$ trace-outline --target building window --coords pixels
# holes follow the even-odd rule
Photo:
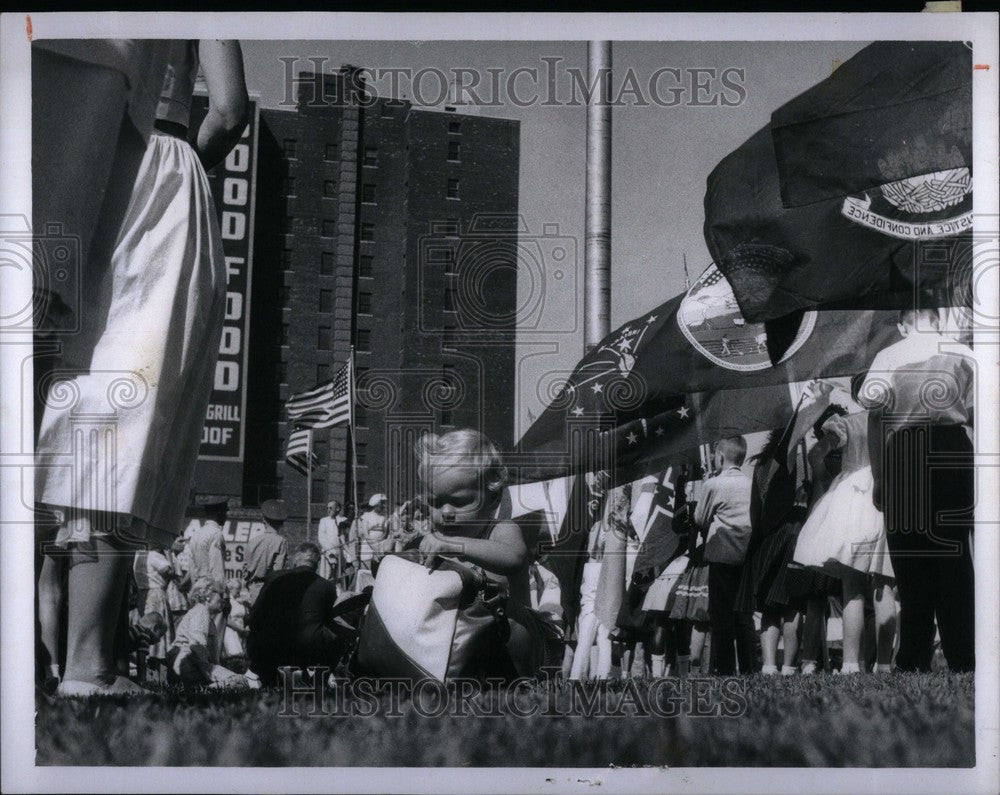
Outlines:
[[[334,291],[330,289],[320,289],[319,304],[319,312],[333,312],[334,296]]]
[[[280,258],[280,264],[283,269],[287,269],[291,267],[292,254],[292,250],[288,248],[284,248],[281,253]]]
[[[362,352],[366,352],[370,351],[371,337],[371,331],[368,329],[357,329],[357,341],[356,346],[358,351]]]
[[[359,480],[357,482],[357,489],[359,497],[365,504],[367,500],[366,487],[366,482]],[[356,508],[359,515],[362,511],[362,505]]]
[[[373,184],[364,184],[362,187],[362,202],[372,204],[376,203],[376,186]]]
[[[280,340],[280,345],[284,346],[288,346],[289,334],[289,323],[282,323],[281,327]]]
[[[333,275],[336,262],[335,254],[331,252],[321,252],[320,274],[327,276]]]
[[[337,145],[332,143],[327,143],[325,147],[324,159],[327,161],[335,161],[337,158]]]
[[[321,236],[331,238],[336,236],[336,221],[329,219],[323,219],[322,222]]]
[[[334,180],[324,180],[323,196],[327,198],[331,198],[336,196],[336,185]]]
[[[284,235],[292,234],[293,220],[289,215],[278,219],[278,233]]]
[[[295,196],[295,187],[296,181],[294,176],[286,176],[283,180],[283,184],[282,191],[285,196]]]
[[[316,383],[322,383],[330,380],[330,366],[327,364],[318,364],[316,368]]]
[[[448,130],[449,134],[460,134],[461,130],[461,123],[458,121],[449,121]]]
[[[354,411],[354,420],[356,426],[363,427],[367,427],[367,414],[366,409],[360,406],[355,406]]]
[[[285,158],[294,159],[297,157],[297,143],[295,139],[284,139],[283,146],[283,151]]]
[[[317,349],[321,351],[327,351],[331,349],[332,330],[331,327],[322,326],[318,327],[317,342]]]
[[[283,362],[279,362],[277,369],[278,380],[280,384],[287,384],[287,363]]]
[[[378,163],[378,149],[375,147],[364,147],[363,165],[370,167],[377,167]]]
[[[289,299],[289,287],[284,285],[279,287],[278,294],[278,301],[281,306],[287,306]]]
[[[358,314],[371,314],[372,310],[372,293],[364,291],[359,291],[358,296]]]
[[[457,141],[448,141],[448,153],[447,160],[454,162],[459,162],[461,159],[461,144]]]
[[[459,199],[459,179],[448,178],[447,183],[447,199]]]
[[[452,410],[446,409],[442,409],[440,412],[440,425],[445,426],[454,426],[454,415]]]
[[[364,242],[374,242],[375,236],[375,224],[370,222],[362,222],[360,230],[360,240]]]
[[[374,257],[371,255],[360,255],[359,262],[358,273],[359,277],[370,278],[373,276],[373,265]]]
[[[355,446],[356,458],[357,463],[359,466],[363,466],[367,465],[367,444],[358,442]]]

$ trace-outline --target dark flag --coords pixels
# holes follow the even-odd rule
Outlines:
[[[772,113],[771,122],[718,164],[708,178],[705,202],[705,236],[709,251],[731,284],[744,318],[752,322],[775,319],[800,309],[840,302],[842,308],[900,308],[913,305],[915,289],[934,295],[938,306],[968,303],[972,220],[971,139],[971,50],[963,42],[879,42],[865,48],[826,79]]]
[[[786,384],[825,376],[852,375],[865,370],[876,353],[897,336],[895,313],[869,310],[831,310],[803,312],[794,331],[780,335],[784,350],[777,364],[772,363],[765,326],[746,322],[722,273],[713,265],[706,269],[688,291],[615,330],[578,364],[561,391],[519,441],[517,477],[521,482],[554,478],[572,471],[618,468],[612,481],[617,484],[665,467],[669,456],[723,436],[781,427],[791,415]],[[604,457],[597,463],[585,459],[598,453]]]

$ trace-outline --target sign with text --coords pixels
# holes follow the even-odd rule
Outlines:
[[[235,520],[229,519],[223,526],[223,535],[225,546],[223,558],[225,575],[226,580],[243,578],[243,565],[246,559],[247,546],[251,536],[266,529],[264,522],[259,520]],[[189,535],[204,523],[198,519],[191,519],[186,527],[185,535]]]
[[[256,101],[252,102],[249,122],[240,139],[222,163],[215,166],[208,175],[220,227],[227,274],[227,288],[224,322],[212,392],[203,428],[199,460],[243,462],[244,451],[249,327],[259,115]],[[195,96],[191,119],[202,118],[207,111],[207,97]]]

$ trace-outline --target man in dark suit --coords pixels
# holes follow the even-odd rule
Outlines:
[[[275,572],[267,578],[249,614],[247,649],[251,669],[265,685],[278,684],[278,668],[285,666],[304,668],[312,666],[326,666],[333,669],[347,647],[347,642],[334,631],[333,610],[337,594],[336,585],[317,573],[321,552],[317,545],[307,542],[299,546],[294,555],[292,568]]]

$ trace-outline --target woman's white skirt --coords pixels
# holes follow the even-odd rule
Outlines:
[[[837,476],[824,496],[817,502],[799,533],[793,557],[794,563],[822,570],[834,576],[840,576],[853,570],[885,580],[895,578],[887,546],[884,516],[874,505],[871,497],[874,484],[871,467],[864,467]]]
[[[63,521],[56,543],[85,542],[111,528],[92,526],[92,514],[114,515],[119,530],[163,548],[180,533],[216,368],[226,297],[226,269],[217,217],[205,173],[193,149],[183,140],[156,133],[150,139],[102,288],[100,302],[82,309],[87,314],[105,317],[103,329],[88,342],[68,340],[45,404],[37,448],[36,496]]]

